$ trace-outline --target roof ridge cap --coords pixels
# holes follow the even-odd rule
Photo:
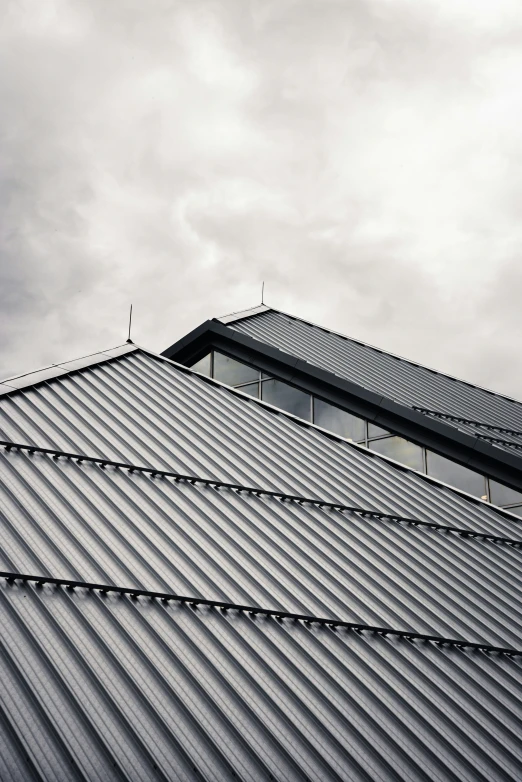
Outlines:
[[[59,363],[55,363],[27,372],[12,376],[0,381],[0,386],[4,386],[10,389],[3,396],[19,391],[26,390],[31,387],[43,382],[48,381],[97,364],[106,362],[135,351],[141,349],[133,343],[129,344],[126,342],[104,350],[95,352]],[[94,359],[81,367],[72,367],[67,370],[67,365],[74,364],[88,358]],[[31,376],[36,376],[40,373],[55,369],[55,372],[43,378],[36,377],[30,381]],[[11,381],[22,380],[27,377],[27,382],[20,385],[12,385]],[[124,347],[128,349],[120,354],[113,355],[112,352]]]

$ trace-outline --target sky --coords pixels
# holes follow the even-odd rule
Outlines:
[[[519,0],[267,0],[88,0],[3,0],[0,19],[0,378],[121,344],[126,339],[129,307],[133,303],[133,340],[158,353],[206,319],[259,304],[263,280],[268,305],[522,400],[522,365],[519,348],[522,282],[522,6]]]

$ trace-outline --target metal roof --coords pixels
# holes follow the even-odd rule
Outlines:
[[[228,327],[281,350],[329,372],[410,407],[422,407],[436,412],[475,420],[483,424],[522,430],[522,403],[428,368],[273,309],[222,319]]]
[[[0,773],[3,780],[213,780],[419,780],[518,780],[522,761],[520,692],[522,684],[522,667],[515,659],[332,629],[229,612],[113,596],[90,591],[0,585],[3,719],[0,723]]]
[[[444,637],[522,650],[522,601],[519,584],[521,548],[344,510],[163,476],[159,469],[345,503],[522,540],[522,524],[509,516],[237,392],[138,348],[4,395],[0,401],[0,431],[4,440],[119,461],[126,467],[17,448],[0,448],[0,567],[4,571],[155,590],[352,621],[439,636],[441,644],[253,613],[102,591],[0,579],[1,645],[0,776],[1,780],[230,780],[517,780],[522,760],[522,658],[442,644]],[[133,465],[149,465],[149,471],[132,470]]]
[[[0,570],[123,585],[249,605],[257,605],[369,624],[513,647],[522,641],[522,596],[519,587],[522,550],[508,545],[445,534],[428,528],[410,526],[307,505],[205,486],[142,474],[46,455],[11,452],[0,451],[1,543]],[[522,542],[522,524],[516,532]]]
[[[144,464],[185,473],[346,503],[469,529],[475,529],[512,537],[513,530],[522,528],[520,520],[499,510],[354,444],[338,438],[230,388],[140,349],[85,369],[3,397],[0,403],[0,439],[38,445],[90,456],[96,455],[138,465]]]
[[[126,343],[115,347],[71,360],[59,363],[52,364],[39,369],[6,378],[0,382],[0,396],[12,392],[19,389],[26,388],[34,385],[81,369],[136,350],[136,347],[132,344]]]

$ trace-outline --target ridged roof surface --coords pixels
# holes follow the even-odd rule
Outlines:
[[[444,780],[478,782],[520,779],[522,712],[521,704],[522,666],[514,659],[348,632],[227,612],[111,596],[89,591],[0,585],[2,668],[0,687],[4,709],[0,729],[0,776],[6,782],[13,780],[161,780],[311,780]]]
[[[500,427],[522,432],[522,403],[424,367],[373,347],[272,309],[265,309],[247,317],[238,313],[239,320],[223,319],[228,327],[274,347],[343,378],[409,407],[419,407],[439,413],[472,420],[482,424]],[[522,447],[522,437],[491,432],[491,437],[512,441]],[[464,424],[445,421],[449,424],[467,430]],[[514,454],[519,452],[515,449],[510,449]],[[476,428],[469,433],[477,434]]]
[[[0,439],[55,448],[69,452],[102,457],[195,475],[351,504],[430,521],[512,537],[513,530],[522,529],[522,522],[509,514],[500,514],[493,506],[470,499],[429,479],[344,440],[332,437],[271,407],[142,350],[135,350],[119,357],[6,396],[0,402]]]
[[[414,528],[344,512],[249,495],[140,474],[43,455],[0,451],[0,492],[3,524],[0,541],[0,570],[31,573],[133,587],[286,610],[493,644],[516,647],[522,635],[522,597],[519,586],[522,551],[509,545],[464,538],[421,527]],[[514,532],[522,540],[520,525]]]
[[[0,779],[5,780],[363,780],[517,780],[522,761],[522,658],[445,645],[247,613],[102,592],[0,580],[1,652]],[[522,648],[521,548],[304,503],[183,481],[67,457],[0,447],[0,570],[144,589],[289,611],[516,649]],[[0,400],[0,427],[3,440],[210,478],[398,513],[463,529],[482,530],[522,541],[520,521],[391,463],[145,351],[136,349],[8,394]]]

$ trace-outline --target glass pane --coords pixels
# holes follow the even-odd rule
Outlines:
[[[518,516],[522,517],[522,505],[520,506],[519,506],[507,509],[510,510],[508,511]]]
[[[389,457],[410,467],[419,471],[423,472],[423,461],[422,448],[411,442],[403,438],[396,436],[386,438],[373,441],[368,445],[370,449]]]
[[[233,386],[251,381],[257,381],[259,378],[259,370],[249,366],[229,357],[214,351],[214,378],[229,385]]]
[[[311,395],[281,381],[275,380],[268,380],[262,383],[262,396],[263,400],[271,404],[287,411],[299,417],[309,421],[311,420]]]
[[[485,495],[485,480],[483,476],[436,453],[427,450],[427,470],[428,474],[438,479],[478,497]]]
[[[194,364],[193,364],[191,368],[198,372],[205,375],[210,376],[211,364],[211,354],[209,353]]]
[[[386,435],[390,434],[390,432],[368,421],[368,439],[375,437]]]
[[[501,506],[522,502],[522,493],[507,487],[491,479],[490,480],[490,500],[493,504]]]
[[[258,398],[259,396],[259,383],[255,383],[251,384],[244,385],[239,387],[238,390],[251,396]]]
[[[356,441],[363,440],[365,436],[365,422],[364,420],[318,398],[314,398],[314,423],[326,429],[336,433],[342,436]]]

